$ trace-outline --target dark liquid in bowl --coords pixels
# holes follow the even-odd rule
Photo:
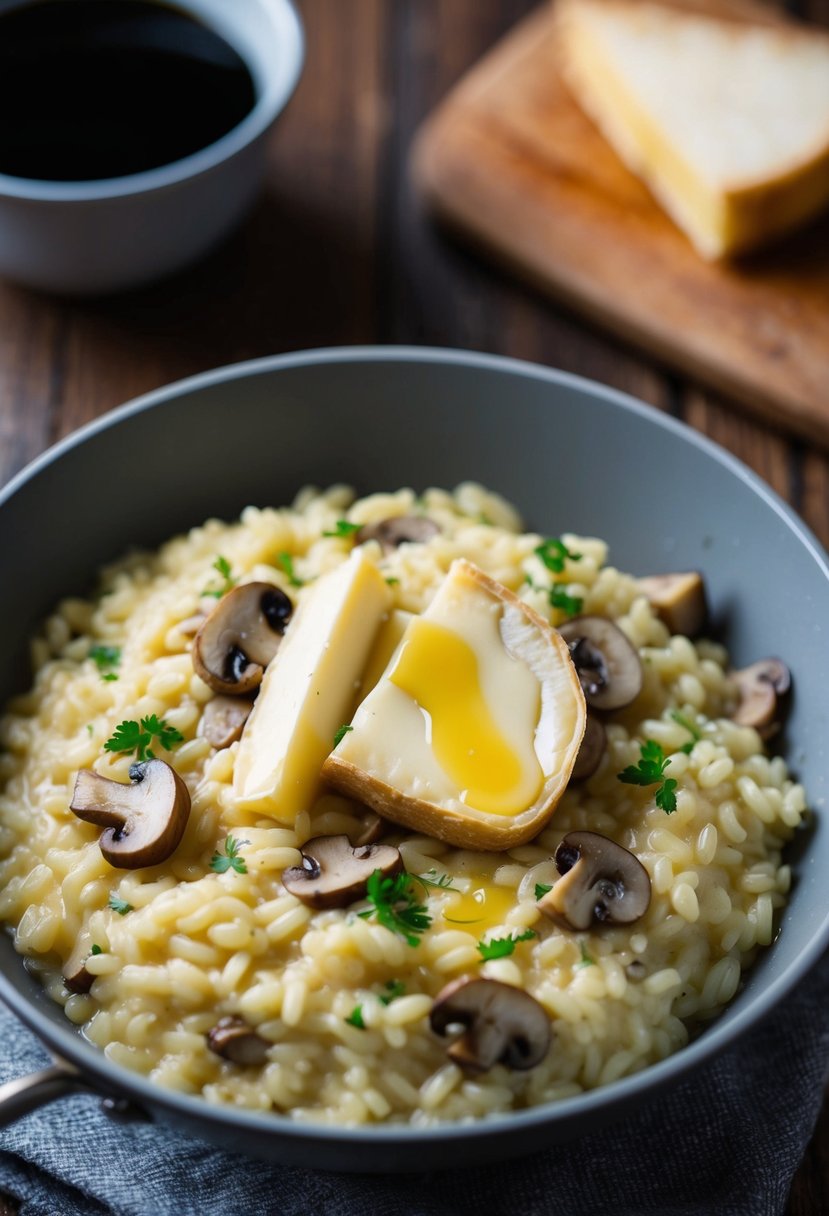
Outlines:
[[[97,180],[125,176],[174,162],[211,144],[236,127],[255,105],[256,94],[251,72],[242,58],[220,35],[181,10],[149,0],[42,0],[27,6],[0,13],[0,174],[55,181]]]

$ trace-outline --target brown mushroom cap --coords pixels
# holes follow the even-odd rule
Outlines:
[[[537,1000],[521,989],[489,978],[461,977],[446,985],[436,998],[430,1014],[430,1027],[436,1033],[443,1036],[452,1025],[461,1025],[465,1031],[447,1047],[447,1055],[458,1065],[468,1071],[481,1072],[489,1069],[499,1062],[512,1069],[527,1070],[537,1065],[547,1054],[552,1036],[549,1016]]]
[[[352,840],[353,847],[358,847],[376,843],[382,838],[389,826],[388,822],[378,815],[368,810],[361,820],[362,826]]]
[[[222,597],[199,630],[193,643],[192,658],[195,671],[214,691],[228,695],[238,695],[250,692],[259,685],[266,667],[276,653],[293,610],[292,600],[279,588],[266,582],[253,582],[235,588]]]
[[[590,831],[576,831],[565,836],[555,852],[555,863],[561,877],[552,888],[538,903],[538,908],[563,928],[576,931],[585,930],[598,923],[627,924],[637,920],[647,911],[651,896],[651,883],[646,869],[634,854],[605,836]]]
[[[63,969],[63,981],[66,988],[70,991],[77,994],[89,992],[95,977],[86,968],[86,962],[91,953],[91,944],[88,938],[84,937],[77,943]]]
[[[167,859],[179,844],[188,820],[191,802],[187,787],[175,771],[164,761],[155,759],[131,765],[129,785],[105,778],[91,770],[81,770],[77,777],[70,808],[78,818],[105,827],[99,841],[101,851],[106,860],[116,868],[133,869],[155,865]]]
[[[605,751],[607,743],[607,735],[604,725],[596,715],[588,713],[586,720],[586,728],[571,775],[571,781],[583,781],[595,772]]]
[[[585,697],[589,705],[598,710],[611,710],[627,706],[640,694],[643,681],[642,668],[638,653],[621,629],[608,619],[596,616],[580,616],[559,626],[559,632],[568,644],[573,662],[577,670]]]
[[[730,673],[737,685],[740,695],[740,701],[732,720],[739,725],[754,727],[763,739],[771,738],[782,726],[783,708],[780,702],[791,689],[791,678],[789,670],[778,658],[769,658],[757,662],[744,669]]]
[[[242,731],[253,707],[253,702],[244,698],[219,695],[214,697],[205,705],[199,724],[197,733],[208,740],[211,745],[218,749],[226,748],[241,737]]]
[[[696,636],[704,629],[708,616],[707,598],[704,580],[700,572],[690,572],[659,574],[639,579],[639,587],[648,599],[659,617],[672,633],[692,637]]]
[[[207,1039],[208,1046],[211,1051],[235,1064],[243,1066],[260,1065],[266,1062],[268,1049],[271,1045],[238,1016],[225,1016],[208,1032]]]
[[[317,909],[346,906],[365,895],[369,878],[377,869],[386,877],[394,876],[404,868],[400,852],[392,846],[376,844],[365,844],[352,847],[347,836],[343,835],[315,837],[302,846],[303,865],[287,868],[282,875],[282,882],[285,888],[303,902]]]
[[[441,531],[439,526],[432,520],[424,516],[397,516],[374,523],[363,525],[355,535],[355,542],[359,545],[371,540],[377,540],[385,552],[391,551],[403,543],[424,543],[430,540]]]

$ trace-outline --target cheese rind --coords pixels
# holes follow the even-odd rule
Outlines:
[[[293,822],[298,812],[311,806],[318,784],[323,761],[332,748],[336,730],[348,719],[357,686],[379,627],[390,608],[391,592],[374,564],[357,548],[345,562],[318,580],[298,609],[281,646],[266,671],[255,706],[246,725],[235,761],[233,786],[238,806],[253,807],[283,822]]]
[[[456,561],[426,612],[411,622],[385,674],[356,712],[349,732],[324,764],[324,777],[332,786],[360,799],[389,819],[461,846],[499,850],[532,838],[542,828],[566,785],[586,724],[584,697],[566,645],[554,629],[506,589],[465,560]]]

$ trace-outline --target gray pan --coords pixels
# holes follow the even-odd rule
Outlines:
[[[0,701],[25,684],[28,637],[57,598],[89,589],[96,569],[131,545],[150,546],[211,516],[234,518],[246,504],[285,504],[304,483],[350,482],[360,491],[481,481],[518,503],[529,526],[554,536],[567,529],[608,539],[613,563],[636,574],[696,568],[705,571],[718,627],[739,666],[774,653],[790,664],[797,685],[783,749],[810,794],[814,820],[790,851],[797,878],[774,945],[765,952],[726,1013],[687,1048],[644,1072],[572,1099],[466,1126],[333,1129],[294,1124],[284,1117],[210,1106],[194,1097],[167,1091],[108,1061],[73,1028],[25,970],[7,935],[0,940],[0,996],[63,1061],[42,1075],[12,1083],[0,1093],[0,1121],[80,1086],[130,1102],[125,1111],[177,1126],[238,1151],[310,1167],[362,1171],[428,1170],[531,1152],[614,1120],[732,1044],[792,988],[829,943],[827,790],[829,569],[824,551],[790,509],[738,461],[676,421],[605,387],[539,367],[466,352],[397,348],[349,349],[287,355],[214,371],[147,395],[79,431],[33,463],[0,494],[0,546],[5,594],[0,598]]]

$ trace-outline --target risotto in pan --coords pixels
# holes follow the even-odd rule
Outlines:
[[[453,492],[378,494],[358,500],[345,487],[303,491],[290,509],[246,509],[238,523],[207,522],[150,554],[132,555],[104,570],[94,598],[63,600],[33,644],[35,683],[8,706],[0,726],[0,912],[27,964],[73,1023],[112,1060],[169,1087],[223,1103],[334,1124],[467,1120],[567,1097],[641,1070],[678,1049],[734,996],[759,949],[770,944],[791,880],[781,852],[805,814],[805,793],[764,745],[780,721],[790,676],[778,658],[731,672],[724,648],[706,639],[706,593],[700,574],[657,571],[641,580],[614,569],[601,539],[526,533],[515,511],[496,495],[468,483]]]

